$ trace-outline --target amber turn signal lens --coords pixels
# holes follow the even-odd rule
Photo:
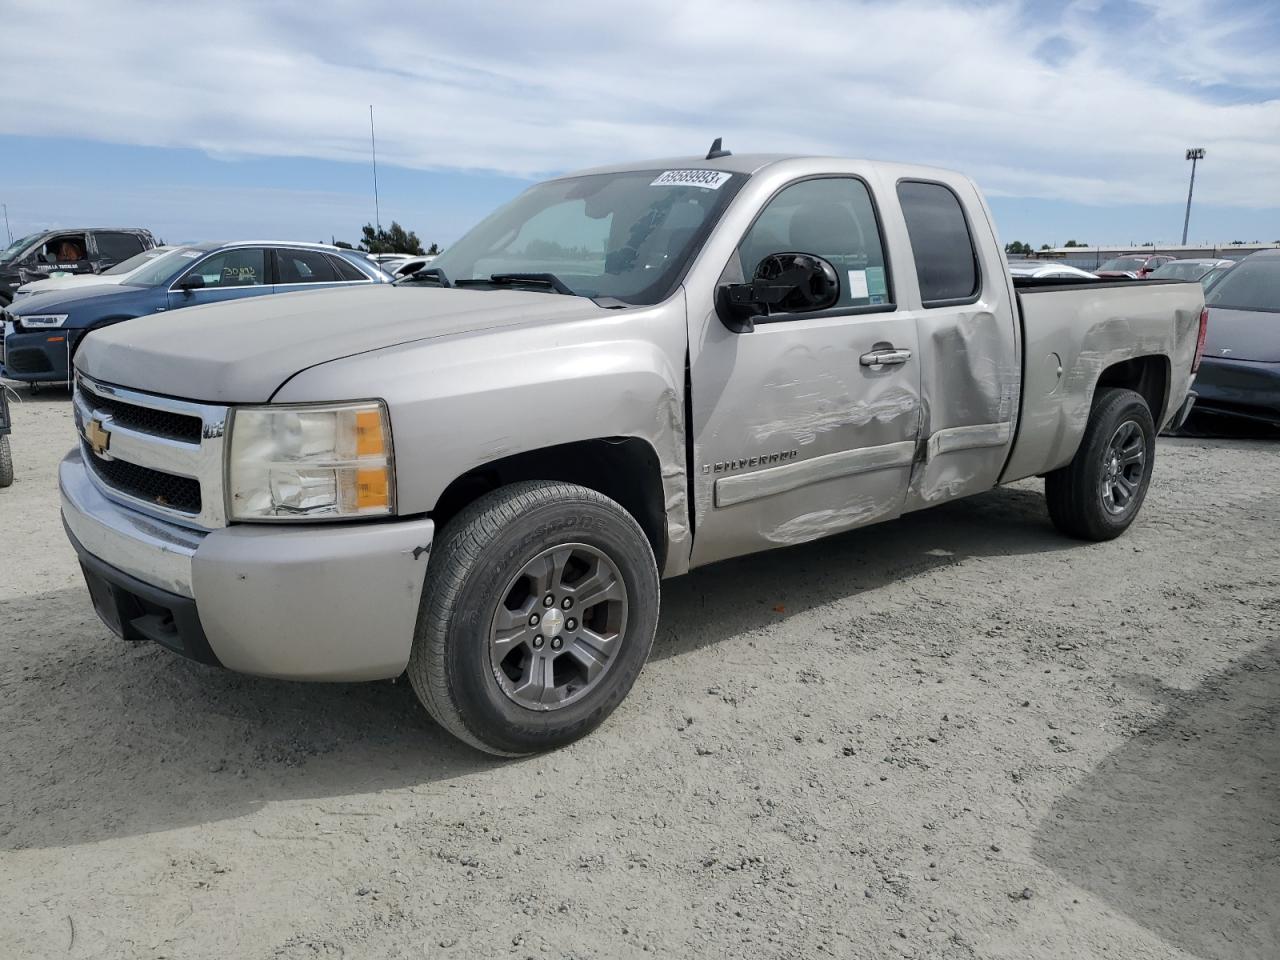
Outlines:
[[[356,438],[356,453],[358,457],[383,455],[386,453],[382,422],[382,416],[378,410],[360,411],[355,416]]]
[[[390,504],[388,472],[386,466],[372,469],[360,469],[356,471],[356,495],[357,507],[361,510],[387,508]]]

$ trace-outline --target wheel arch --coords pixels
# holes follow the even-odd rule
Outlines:
[[[596,491],[616,501],[638,522],[651,546],[660,571],[665,568],[670,542],[660,459],[656,450],[647,439],[633,436],[612,436],[568,442],[522,452],[488,461],[468,470],[448,483],[428,513],[440,529],[472,502],[490,491],[519,481],[534,480],[574,483]]]
[[[1106,388],[1125,388],[1135,391],[1143,397],[1149,408],[1158,432],[1164,423],[1171,379],[1170,359],[1166,356],[1153,354],[1129,358],[1110,365],[1102,371],[1094,387],[1093,400]]]

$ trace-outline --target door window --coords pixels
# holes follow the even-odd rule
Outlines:
[[[51,265],[73,265],[87,260],[87,246],[85,233],[74,233],[54,236],[45,241],[37,250],[37,263]]]
[[[332,255],[328,258],[341,280],[349,282],[369,281],[369,277],[364,274],[355,266],[340,256]]]
[[[265,251],[261,248],[237,248],[212,255],[195,266],[189,274],[199,274],[203,279],[205,288],[225,288],[261,285],[265,283]]]
[[[977,299],[980,277],[976,252],[965,215],[958,198],[952,190],[942,184],[916,181],[902,181],[897,189],[912,248],[923,306],[927,308],[961,303]]]
[[[892,305],[881,234],[867,185],[854,177],[807,179],[784,188],[765,207],[740,244],[738,254],[744,278],[751,278],[763,257],[778,253],[806,253],[824,258],[835,266],[841,287],[837,308]]]
[[[281,284],[322,283],[332,283],[340,281],[339,275],[327,256],[319,251],[291,249],[276,249],[278,275],[277,282]]]
[[[103,259],[118,263],[136,255],[144,251],[144,245],[140,237],[134,234],[115,232],[100,232],[95,234],[99,256]]]

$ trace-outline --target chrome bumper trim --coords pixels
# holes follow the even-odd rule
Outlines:
[[[188,528],[159,520],[119,505],[102,493],[94,481],[79,449],[73,449],[59,465],[59,484],[64,523],[86,550],[139,580],[187,598],[194,598],[192,582],[192,559],[205,535]]]

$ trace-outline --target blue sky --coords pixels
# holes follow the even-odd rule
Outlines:
[[[215,16],[182,5],[96,4],[50,21],[46,2],[0,0],[7,35],[0,95],[0,191],[14,235],[46,226],[109,223],[147,226],[169,241],[259,236],[354,241],[374,213],[368,153],[368,104],[377,109],[381,216],[416,230],[424,242],[449,243],[491,208],[539,177],[601,162],[697,153],[719,134],[733,150],[813,152],[934,163],[974,175],[990,198],[1002,237],[1036,243],[1176,241],[1180,237],[1188,171],[1184,147],[1205,146],[1209,156],[1198,169],[1191,241],[1280,240],[1280,2],[980,0],[796,0],[792,2],[639,0],[625,8],[572,0],[546,5],[279,2],[219,4]]]

